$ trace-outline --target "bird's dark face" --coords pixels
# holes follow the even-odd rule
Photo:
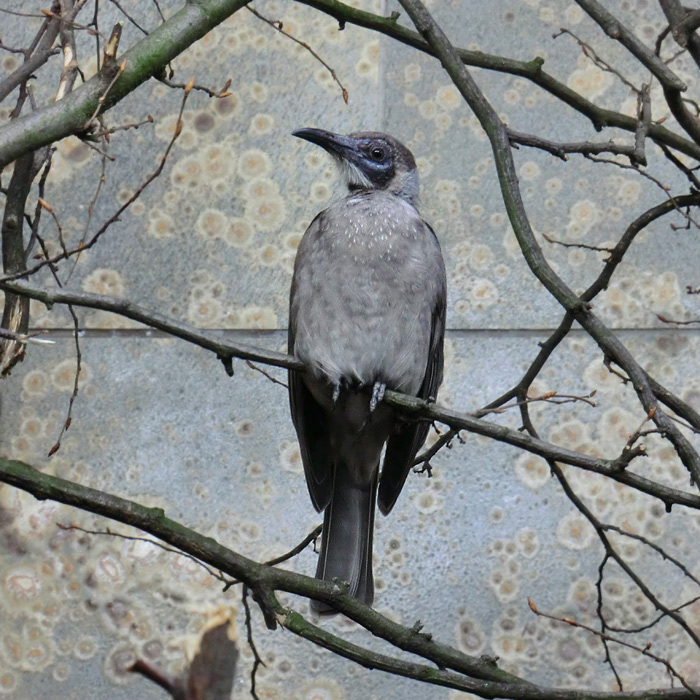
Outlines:
[[[377,132],[358,132],[345,136],[318,129],[304,128],[294,131],[293,135],[311,142],[322,147],[336,160],[350,190],[386,190],[412,203],[418,196],[418,179],[415,161],[410,151],[402,144],[391,136]]]

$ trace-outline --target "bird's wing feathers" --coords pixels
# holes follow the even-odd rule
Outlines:
[[[323,510],[329,503],[332,493],[332,470],[328,468],[332,461],[329,440],[329,431],[326,425],[326,417],[320,406],[314,399],[299,372],[290,372],[289,381],[289,390],[292,419],[296,429],[309,493],[313,504],[317,511]]]
[[[308,488],[313,505],[319,511],[323,510],[329,503],[332,493],[332,470],[328,468],[332,461],[326,415],[305,384],[301,372],[290,371],[288,380],[291,415],[296,430]],[[296,330],[295,305],[295,284],[294,279],[292,283],[288,339],[288,353],[294,355]],[[309,229],[319,226],[321,213],[310,224]]]
[[[401,491],[416,454],[426,438],[430,424],[424,421],[415,422],[399,422],[398,428],[388,440],[378,494],[378,504],[381,512],[385,515],[391,511]],[[418,394],[419,398],[435,400],[443,375],[444,353],[443,349],[446,312],[446,292],[444,286],[438,294],[432,311],[430,349],[424,378]]]

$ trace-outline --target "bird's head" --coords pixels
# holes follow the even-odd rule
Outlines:
[[[395,138],[381,132],[357,132],[346,136],[314,128],[304,128],[293,131],[293,135],[322,147],[335,159],[350,190],[383,190],[400,197],[413,204],[418,198],[418,175],[415,161],[411,152]]]

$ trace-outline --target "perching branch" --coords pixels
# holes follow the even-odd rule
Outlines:
[[[471,692],[486,698],[508,698],[523,700],[581,700],[581,691],[534,685],[500,669],[492,659],[472,657],[434,640],[431,635],[396,623],[354,599],[337,585],[255,562],[168,518],[162,509],[145,507],[127,500],[40,472],[23,463],[0,458],[0,480],[29,492],[39,499],[50,499],[136,527],[230,576],[243,581],[256,595],[261,596],[273,607],[274,620],[293,633],[368,668],[374,668],[431,684]],[[275,591],[283,591],[327,602],[376,636],[437,666],[409,661],[374,652],[346,641],[316,626],[292,608],[285,608],[276,600]],[[585,692],[588,700],[689,700],[695,696],[682,688],[665,690],[626,692]]]

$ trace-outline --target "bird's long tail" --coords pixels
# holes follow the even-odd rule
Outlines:
[[[378,469],[373,470],[375,475],[371,483],[359,486],[354,482],[345,466],[340,462],[335,471],[332,496],[324,514],[321,549],[315,578],[326,580],[337,579],[348,582],[350,594],[368,605],[372,604],[374,597],[374,589],[372,567],[372,545]],[[311,601],[311,607],[315,612],[330,614],[336,612],[332,607],[317,601]]]

